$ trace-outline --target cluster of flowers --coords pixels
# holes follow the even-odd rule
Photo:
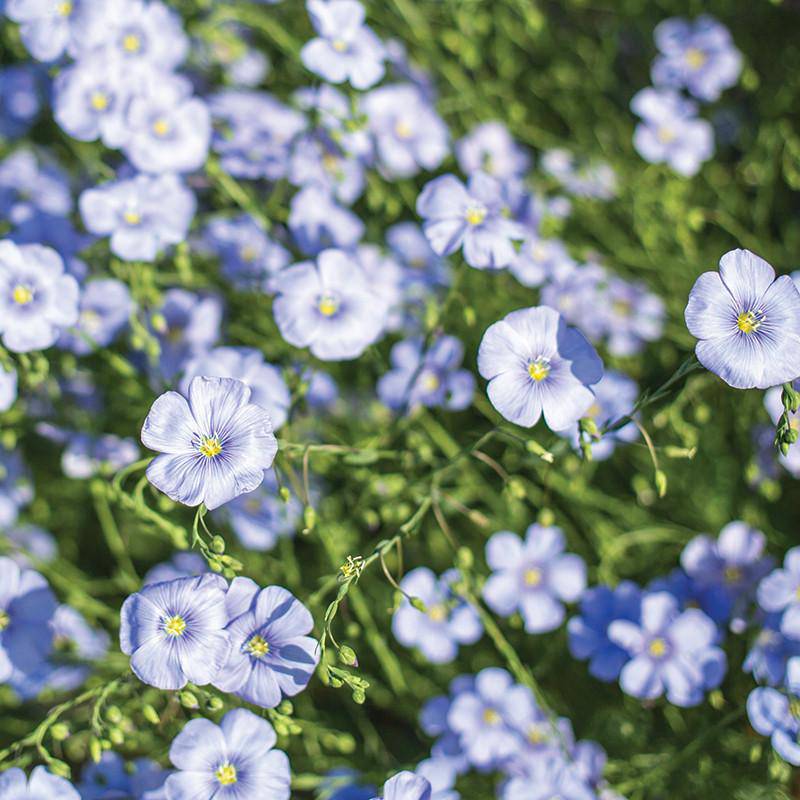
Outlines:
[[[694,98],[702,102],[713,102],[719,99],[722,91],[736,84],[742,68],[742,56],[733,43],[730,33],[726,27],[710,16],[702,15],[692,22],[679,18],[666,19],[655,28],[654,37],[659,53],[652,66],[651,75],[654,86],[641,90],[631,100],[631,110],[642,119],[634,133],[634,147],[644,159],[652,163],[667,163],[673,170],[687,177],[696,174],[704,162],[711,158],[714,152],[714,132],[710,123],[697,117],[698,105],[680,93],[683,88]]]

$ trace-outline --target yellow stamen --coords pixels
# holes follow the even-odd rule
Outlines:
[[[65,2],[61,2],[56,6],[56,10],[59,15],[65,17],[69,16],[73,10],[73,3],[68,0],[65,0]]]
[[[237,771],[234,765],[226,763],[216,770],[215,775],[218,782],[223,786],[228,786],[237,783]]]
[[[533,567],[526,570],[523,577],[525,585],[531,587],[538,586],[542,580],[542,574],[541,570],[535,567]]]
[[[346,51],[348,46],[346,41],[341,39],[335,39],[332,43],[332,47],[338,52],[342,52]]]
[[[164,625],[165,632],[171,636],[177,637],[184,634],[186,627],[186,622],[182,617],[175,615],[167,620]]]
[[[441,382],[437,374],[433,372],[428,372],[423,374],[421,381],[422,387],[426,392],[435,392],[441,386]]]
[[[97,111],[103,111],[107,109],[109,103],[108,101],[108,97],[104,92],[96,91],[92,93],[90,101],[93,109]]]
[[[217,436],[210,437],[204,436],[201,441],[199,448],[199,452],[205,457],[210,459],[215,457],[221,453],[223,448]]]
[[[130,53],[135,53],[139,51],[141,47],[141,40],[139,36],[135,34],[127,34],[123,39],[122,43],[124,50]]]
[[[158,118],[153,124],[152,128],[155,134],[161,137],[166,136],[170,131],[170,126],[168,122],[162,118]]]
[[[434,622],[443,622],[447,617],[447,607],[442,604],[438,604],[429,608],[428,613],[429,618]]]
[[[690,68],[696,70],[701,68],[707,62],[707,55],[700,49],[692,47],[687,50],[685,56],[686,61]]]
[[[541,726],[532,726],[528,733],[528,740],[531,744],[536,745],[546,741],[548,737],[546,733]]]
[[[245,644],[245,650],[251,655],[257,658],[262,658],[270,652],[270,645],[264,638],[259,635],[255,635]]]
[[[625,300],[615,300],[612,304],[612,309],[616,315],[627,317],[631,315],[632,309],[631,303]]]
[[[468,208],[465,214],[466,221],[472,226],[480,225],[486,219],[487,212],[485,208],[481,206],[475,206]]]
[[[726,581],[730,583],[736,583],[742,579],[742,573],[741,569],[735,566],[728,566],[724,571],[724,576]]]
[[[413,131],[412,126],[405,120],[398,120],[394,127],[396,136],[401,139],[407,139],[411,138]]]
[[[483,719],[486,724],[491,725],[497,725],[501,720],[501,716],[495,709],[491,708],[486,708],[483,713]]]
[[[10,617],[6,611],[0,609],[0,632],[1,632],[10,626]]]
[[[549,375],[550,369],[549,363],[546,359],[538,358],[528,364],[528,371],[530,376],[534,381],[539,382],[545,379]]]
[[[257,256],[257,252],[255,248],[248,245],[241,248],[240,252],[240,256],[242,260],[248,263],[254,262]]]
[[[667,649],[666,642],[661,638],[654,638],[649,645],[648,650],[651,655],[657,658],[661,657],[665,654]]]
[[[737,319],[737,326],[739,330],[746,334],[749,334],[757,330],[761,323],[761,321],[756,313],[752,310],[748,310],[748,311],[740,313]]]
[[[333,316],[339,310],[339,302],[337,298],[327,294],[321,296],[318,301],[318,309],[320,313],[327,317]]]
[[[141,224],[141,216],[137,211],[128,210],[123,213],[123,218],[126,223],[133,226]]]
[[[666,126],[662,126],[658,128],[657,136],[660,142],[664,144],[669,144],[675,140],[676,136],[675,132],[670,128]]]
[[[34,295],[30,288],[21,284],[14,287],[12,294],[12,298],[15,303],[19,305],[26,305],[32,302]]]

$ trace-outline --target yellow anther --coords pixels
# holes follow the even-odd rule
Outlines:
[[[346,41],[342,39],[335,39],[332,43],[332,47],[338,52],[343,52],[347,50],[348,46]]]
[[[138,212],[130,210],[124,211],[123,217],[124,221],[129,225],[133,226],[141,224],[141,216]]]
[[[1,632],[10,626],[10,617],[8,613],[4,610],[0,610],[0,632]]]
[[[216,770],[215,775],[218,782],[223,786],[228,786],[237,783],[237,771],[234,765],[226,763]]]
[[[528,364],[528,371],[530,376],[534,381],[539,382],[545,379],[549,375],[550,369],[549,363],[546,359],[538,358]]]
[[[339,302],[337,298],[327,294],[320,297],[318,301],[318,309],[320,313],[327,317],[333,316],[339,310]]]
[[[186,628],[186,622],[182,617],[175,615],[167,620],[164,625],[164,630],[168,635],[176,637],[183,635]]]
[[[170,131],[170,126],[168,122],[163,118],[159,118],[153,123],[152,128],[154,132],[157,136],[163,137],[167,135]]]
[[[264,638],[259,635],[254,635],[247,643],[245,646],[245,650],[251,655],[257,658],[261,658],[270,652],[270,645]]]
[[[535,587],[541,583],[542,579],[542,573],[540,569],[535,567],[531,567],[525,571],[523,578],[526,586]]]
[[[223,448],[217,436],[210,437],[204,436],[202,439],[198,449],[203,456],[210,459],[215,457],[221,453]]]
[[[34,296],[32,290],[28,287],[21,284],[15,286],[12,293],[12,298],[15,303],[19,305],[26,305],[32,302]]]
[[[757,330],[761,323],[761,322],[756,313],[749,309],[748,311],[740,313],[737,318],[737,326],[739,330],[746,334],[749,334]]]
[[[405,120],[400,120],[396,121],[394,128],[396,136],[401,139],[409,139],[413,134],[413,127]]]
[[[106,110],[109,104],[108,97],[104,92],[96,91],[92,93],[90,100],[92,108],[97,111],[102,111]]]
[[[240,258],[244,261],[248,263],[254,262],[258,254],[256,249],[253,246],[247,245],[240,248]]]
[[[68,0],[63,1],[65,2],[61,2],[56,6],[56,10],[59,15],[65,17],[69,16],[73,10],[73,3]]]
[[[651,656],[658,658],[664,656],[667,650],[667,646],[665,640],[661,638],[655,638],[649,643],[648,650]]]
[[[486,724],[491,725],[496,725],[501,722],[501,716],[495,709],[491,708],[486,708],[483,712],[483,720]]]
[[[421,378],[421,384],[424,391],[429,392],[434,392],[438,390],[441,384],[440,378],[438,376],[435,372],[430,371],[423,374]]]
[[[448,611],[446,606],[442,604],[437,604],[432,606],[428,610],[428,617],[434,622],[443,622],[447,617]]]
[[[742,570],[738,567],[734,566],[730,566],[725,568],[724,573],[725,580],[730,583],[736,583],[742,579]]]
[[[707,55],[700,49],[692,47],[687,50],[685,56],[686,61],[690,68],[696,70],[701,68],[707,62]]]
[[[465,214],[466,221],[472,226],[480,225],[485,219],[488,211],[482,206],[474,206],[468,208]]]
[[[668,144],[674,141],[676,137],[674,130],[666,126],[660,126],[657,132],[657,136],[660,142],[664,144]]]
[[[141,40],[139,36],[135,34],[128,34],[123,37],[122,43],[124,50],[130,53],[137,53],[141,48]]]

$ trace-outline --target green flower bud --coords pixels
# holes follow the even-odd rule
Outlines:
[[[181,691],[179,694],[179,699],[182,706],[188,709],[199,709],[199,701],[195,694],[189,691]]]
[[[213,552],[222,555],[225,551],[225,542],[222,536],[216,534],[211,541],[211,548]]]
[[[69,726],[65,723],[57,723],[50,728],[50,736],[56,741],[64,741],[70,734]]]
[[[145,704],[142,710],[145,720],[149,722],[154,725],[158,725],[160,722],[160,718],[158,713],[154,707],[149,704]]]
[[[47,763],[48,770],[54,774],[62,778],[71,779],[71,769],[65,762],[55,759],[50,759]]]
[[[353,691],[352,698],[355,703],[361,705],[366,701],[366,694],[363,689],[358,688]]]
[[[344,644],[338,651],[338,655],[341,662],[348,666],[358,666],[358,660],[355,651],[350,647]]]
[[[284,486],[285,487],[281,487],[279,494],[284,503],[288,503],[291,498],[291,494],[288,488]]]
[[[215,696],[210,698],[207,702],[207,707],[209,711],[214,712],[220,711],[225,706],[224,702],[220,697]]]
[[[92,759],[95,763],[99,763],[102,757],[102,746],[99,740],[95,737],[91,737],[89,744],[89,752]]]

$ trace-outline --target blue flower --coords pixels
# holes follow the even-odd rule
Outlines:
[[[282,751],[273,749],[277,739],[271,724],[248,710],[240,708],[227,712],[219,726],[200,718],[189,721],[171,744],[170,759],[178,771],[168,777],[166,783],[167,800],[221,800],[226,797],[241,800],[290,800],[290,771],[288,757]]]
[[[216,678],[227,659],[230,648],[229,636],[224,630],[228,620],[225,603],[227,584],[220,575],[207,574],[199,577],[180,578],[167,582],[148,585],[126,599],[121,610],[120,645],[122,652],[131,657],[131,669],[141,681],[161,689],[178,690],[190,682],[200,685],[209,684]]]
[[[420,762],[417,766],[415,773],[429,782],[431,787],[431,800],[460,800],[461,795],[453,788],[457,777],[457,773],[450,762],[446,759],[431,757]]]
[[[0,774],[0,800],[81,800],[80,796],[72,784],[64,778],[48,772],[44,766],[38,766],[31,771],[30,779],[26,781],[26,776],[22,769],[16,767],[10,768]]]
[[[635,129],[633,142],[636,149],[645,160],[651,163],[666,163],[674,170],[687,178],[697,173],[703,163],[712,157],[714,150],[714,139],[712,126],[706,121],[696,117],[696,104],[681,97],[675,90],[646,88],[637,93],[631,101],[631,110],[643,119]]]
[[[758,582],[770,571],[773,565],[772,559],[763,555],[766,542],[764,534],[743,522],[736,521],[728,524],[721,531],[716,541],[705,535],[697,536],[688,543],[681,554],[681,565],[693,582],[699,601],[701,609],[720,625],[732,621],[735,630],[743,630],[746,625],[745,617],[754,598]]]
[[[568,625],[570,654],[576,659],[589,661],[589,673],[601,681],[611,682],[617,679],[622,668],[629,659],[628,652],[609,638],[609,626],[617,619],[640,623],[641,591],[637,585],[629,581],[623,581],[617,587],[597,586],[586,591],[581,602],[581,614],[570,619]]]
[[[278,448],[268,412],[250,402],[251,392],[249,387],[239,380],[225,378],[195,377],[189,385],[188,400],[173,390],[161,395],[154,403],[143,425],[141,437],[144,445],[161,453],[147,468],[148,480],[175,501],[191,506],[203,504],[212,510],[242,494],[252,491],[262,483],[264,471],[270,468]]]
[[[164,248],[184,241],[196,209],[196,200],[193,192],[187,188],[175,174],[157,176],[138,175],[132,179],[112,182],[83,192],[78,200],[84,224],[89,231],[98,236],[110,236],[111,251],[120,258],[133,261],[153,261]]]
[[[512,241],[526,238],[526,230],[521,224],[508,217],[503,188],[499,182],[482,172],[477,172],[471,176],[467,187],[453,175],[443,175],[427,183],[417,199],[416,208],[418,215],[425,219],[423,228],[433,250],[440,256],[450,255],[463,246],[463,257],[469,265],[481,269],[497,269],[508,266],[518,254]]]
[[[78,319],[79,287],[75,278],[64,273],[64,264],[59,254],[50,248],[34,244],[18,246],[8,239],[0,241],[0,332],[4,346],[12,351],[21,353],[45,349],[55,343],[64,329],[76,323]]]
[[[22,568],[10,558],[0,556],[0,684],[9,680],[15,671],[26,674],[40,667],[52,649],[53,635],[50,624],[56,609],[56,600],[45,578],[33,570]]]
[[[20,509],[30,503],[33,498],[33,488],[28,471],[18,451],[7,451],[0,445],[0,531],[15,524]]]
[[[204,376],[236,379],[246,384],[251,390],[251,402],[268,412],[274,430],[278,430],[287,420],[291,400],[289,390],[278,367],[265,362],[262,353],[254,348],[238,347],[218,347],[195,356],[186,362],[179,388],[182,393],[187,394],[192,379],[197,376]]]
[[[580,197],[609,200],[616,194],[617,180],[613,168],[605,162],[580,159],[566,149],[556,148],[545,152],[541,159],[541,168],[547,174],[553,177],[569,192]]]
[[[244,290],[267,289],[269,278],[289,264],[291,259],[289,252],[280,244],[271,238],[249,214],[231,218],[217,218],[210,221],[205,228],[202,245],[221,257],[223,274],[236,288]]]
[[[800,734],[800,719],[797,715],[789,698],[777,690],[769,687],[759,687],[752,690],[748,697],[746,707],[750,724],[760,734],[771,738],[772,747],[779,756],[792,765],[800,766],[800,745],[798,741]]]
[[[677,706],[694,706],[701,702],[705,690],[716,688],[721,682],[726,670],[725,654],[716,644],[720,635],[714,622],[700,610],[691,608],[681,612],[677,600],[666,592],[646,593],[642,598],[641,623],[618,619],[609,624],[608,634],[611,641],[627,651],[631,659],[620,672],[620,685],[625,693],[643,700],[652,700],[666,692],[667,700]]]
[[[720,97],[721,91],[732,86],[737,82],[742,66],[742,56],[733,43],[730,33],[726,27],[709,15],[701,15],[693,23],[681,18],[673,18],[662,21],[654,30],[654,38],[661,53],[653,63],[652,76],[654,84],[685,89],[702,101],[715,101]]]
[[[696,355],[701,364],[735,388],[767,388],[790,381],[800,375],[800,295],[790,277],[785,275],[776,278],[773,268],[765,261],[749,251],[740,249],[728,252],[720,258],[720,272],[705,272],[697,279],[690,293],[685,313],[686,326],[691,334],[697,338]]]
[[[11,551],[8,556],[21,567],[32,567],[31,559],[45,564],[51,562],[56,558],[58,551],[55,539],[51,533],[35,525],[26,524],[2,530],[2,536],[6,539]]]
[[[420,226],[412,222],[402,222],[389,227],[386,232],[386,242],[393,254],[407,269],[406,282],[415,286],[431,287],[446,286],[451,282],[450,270],[446,260],[434,253]]]
[[[454,697],[447,716],[448,725],[459,737],[460,743],[470,762],[480,770],[487,771],[502,765],[505,761],[518,751],[520,744],[519,733],[509,725],[514,718],[514,709],[518,699],[511,675],[501,668],[487,668],[476,674],[473,688],[466,687]]]
[[[185,577],[198,576],[209,572],[208,564],[204,557],[197,552],[183,551],[174,554],[170,560],[156,565],[147,572],[143,580],[143,585],[147,585],[171,581],[177,578]]]
[[[40,61],[53,62],[67,50],[73,52],[80,37],[80,27],[77,22],[85,0],[70,0],[66,2],[42,2],[38,0],[5,0],[5,14],[12,20],[20,24],[20,35],[24,44],[33,57]]]
[[[383,334],[387,309],[386,299],[376,292],[362,268],[352,256],[342,250],[328,249],[319,254],[316,262],[301,262],[282,271],[273,281],[273,287],[277,294],[273,307],[274,318],[283,338],[294,347],[309,347],[313,355],[323,360],[347,360],[356,358]]]
[[[319,657],[319,647],[316,640],[307,635],[313,628],[313,620],[309,611],[287,590],[276,585],[260,589],[251,579],[239,577],[233,580],[227,594],[226,607],[230,621],[225,629],[231,641],[230,655],[213,684],[220,690],[233,693],[247,701],[263,708],[275,708],[283,697],[294,697],[306,687],[316,667]]]
[[[527,775],[523,777],[514,777],[506,784],[501,795],[502,800],[551,800],[551,798],[560,798],[564,800],[595,800],[597,795],[581,778],[566,760],[556,754],[532,761]]]
[[[0,135],[9,139],[18,138],[27,132],[40,112],[45,76],[37,65],[22,63],[0,69]]]
[[[181,76],[158,74],[148,82],[146,90],[135,95],[128,105],[126,119],[129,135],[121,148],[134,167],[143,172],[157,173],[170,172],[191,172],[203,166],[208,153],[211,137],[211,115],[208,107],[202,99],[192,95],[192,84]]]
[[[545,239],[535,235],[531,235],[523,242],[522,246],[509,265],[509,270],[524,286],[533,287],[538,287],[547,280],[565,276],[575,268],[576,264],[569,254],[564,243],[556,239]]]
[[[602,302],[607,314],[607,328],[605,337],[610,354],[617,356],[630,356],[638,353],[646,342],[659,340],[662,332],[665,314],[665,306],[661,298],[647,290],[645,285],[639,282],[630,282],[610,274],[604,287]]]
[[[410,177],[417,174],[421,169],[429,171],[436,169],[448,154],[448,129],[430,103],[416,87],[410,84],[394,84],[381,87],[372,91],[363,98],[362,109],[368,119],[368,127],[374,138],[377,158],[380,170],[391,179]]]
[[[800,655],[800,641],[786,637],[780,630],[781,614],[767,614],[748,652],[742,666],[743,671],[752,673],[754,679],[758,682],[776,686],[784,685],[788,662],[795,657]]]
[[[800,640],[800,547],[793,547],[786,553],[783,564],[783,568],[776,569],[762,579],[757,588],[757,600],[762,609],[769,613],[782,613],[780,629],[783,634],[795,640]]]
[[[337,144],[325,134],[311,133],[297,138],[293,147],[288,176],[291,183],[297,186],[315,185],[335,196],[338,201],[346,205],[352,204],[363,192],[365,181],[363,163],[357,158],[344,152]]]
[[[127,141],[129,134],[125,116],[128,103],[134,92],[134,83],[125,71],[127,65],[124,60],[102,53],[87,56],[59,73],[53,84],[53,115],[59,126],[72,137],[81,141],[92,141],[100,138],[105,145],[112,148],[119,148]]]
[[[470,132],[456,143],[455,148],[456,154],[461,171],[468,175],[481,170],[491,176],[501,180],[523,175],[529,168],[531,159],[527,152],[517,144],[504,124],[498,121],[490,121],[475,126]]]
[[[420,406],[433,407],[440,406],[450,410],[462,410],[471,403],[476,380],[470,371],[458,368],[463,360],[463,345],[455,337],[442,335],[424,352],[422,338],[404,340],[393,345],[390,358],[392,369],[381,377],[377,386],[377,393],[383,403],[394,410],[405,410]]]
[[[556,431],[570,427],[588,411],[594,401],[594,394],[590,386],[599,382],[603,373],[602,362],[592,346],[577,329],[569,327],[558,312],[546,306],[516,310],[489,327],[482,338],[478,354],[478,366],[481,375],[489,381],[487,393],[492,404],[506,419],[524,427],[533,427],[543,414],[548,427]]]
[[[67,477],[84,480],[97,474],[115,472],[137,460],[140,452],[135,442],[130,438],[121,438],[113,434],[104,434],[96,436],[82,432],[77,432],[69,435],[67,446],[62,455],[61,464],[63,472]]]
[[[12,367],[7,368],[0,363],[0,412],[3,412],[12,407],[17,398],[18,388],[18,378],[16,370]]]
[[[354,88],[361,90],[369,88],[382,79],[384,72],[385,50],[380,40],[370,28],[364,24],[365,11],[363,5],[355,0],[307,0],[307,7],[310,18],[318,37],[306,43],[299,54],[305,67],[330,83],[341,83],[348,80]]]
[[[129,798],[133,800],[157,800],[163,796],[164,783],[170,772],[160,767],[155,761],[142,757],[133,762],[131,771],[120,755],[112,751],[107,751],[102,754],[101,760],[96,763],[91,762],[84,768],[79,786],[82,800],[113,800],[121,798]]]
[[[392,631],[396,639],[406,647],[416,647],[428,661],[437,665],[454,661],[460,644],[473,644],[482,636],[483,628],[475,610],[453,594],[449,584],[457,580],[458,574],[452,570],[445,572],[439,579],[428,567],[418,567],[406,574],[400,582],[400,587],[404,595],[402,602],[392,618]],[[425,610],[421,611],[411,605],[409,596],[424,603]]]
[[[303,514],[303,505],[294,495],[286,503],[278,494],[278,485],[273,472],[269,471],[265,475],[264,483],[252,492],[243,494],[226,504],[221,510],[220,517],[227,520],[243,547],[256,551],[268,551],[273,549],[280,538],[293,535]]]
[[[292,235],[301,251],[313,256],[330,247],[351,248],[359,242],[365,230],[363,222],[350,210],[337,204],[331,194],[320,186],[310,185],[300,191],[292,198],[288,223]]]
[[[384,785],[382,793],[382,800],[431,800],[431,784],[426,778],[407,771],[403,771],[390,778]],[[371,800],[380,800],[378,795]]]
[[[486,560],[493,573],[483,586],[483,597],[492,610],[505,618],[518,609],[525,620],[525,630],[529,633],[541,633],[556,629],[563,621],[565,616],[564,602],[575,602],[581,597],[586,585],[586,565],[577,554],[564,553],[565,541],[562,531],[558,528],[533,524],[528,527],[524,542],[514,533],[503,531],[493,534],[486,545]]]
[[[86,355],[95,349],[109,346],[127,325],[134,306],[127,284],[112,278],[90,280],[83,288],[80,300],[79,318],[75,327],[63,333],[58,342],[59,346],[66,348],[79,355]]]
[[[71,213],[73,204],[67,176],[58,166],[39,159],[29,150],[20,149],[10,154],[0,164],[0,213],[14,225],[19,226],[41,213],[51,217],[65,217]]]

